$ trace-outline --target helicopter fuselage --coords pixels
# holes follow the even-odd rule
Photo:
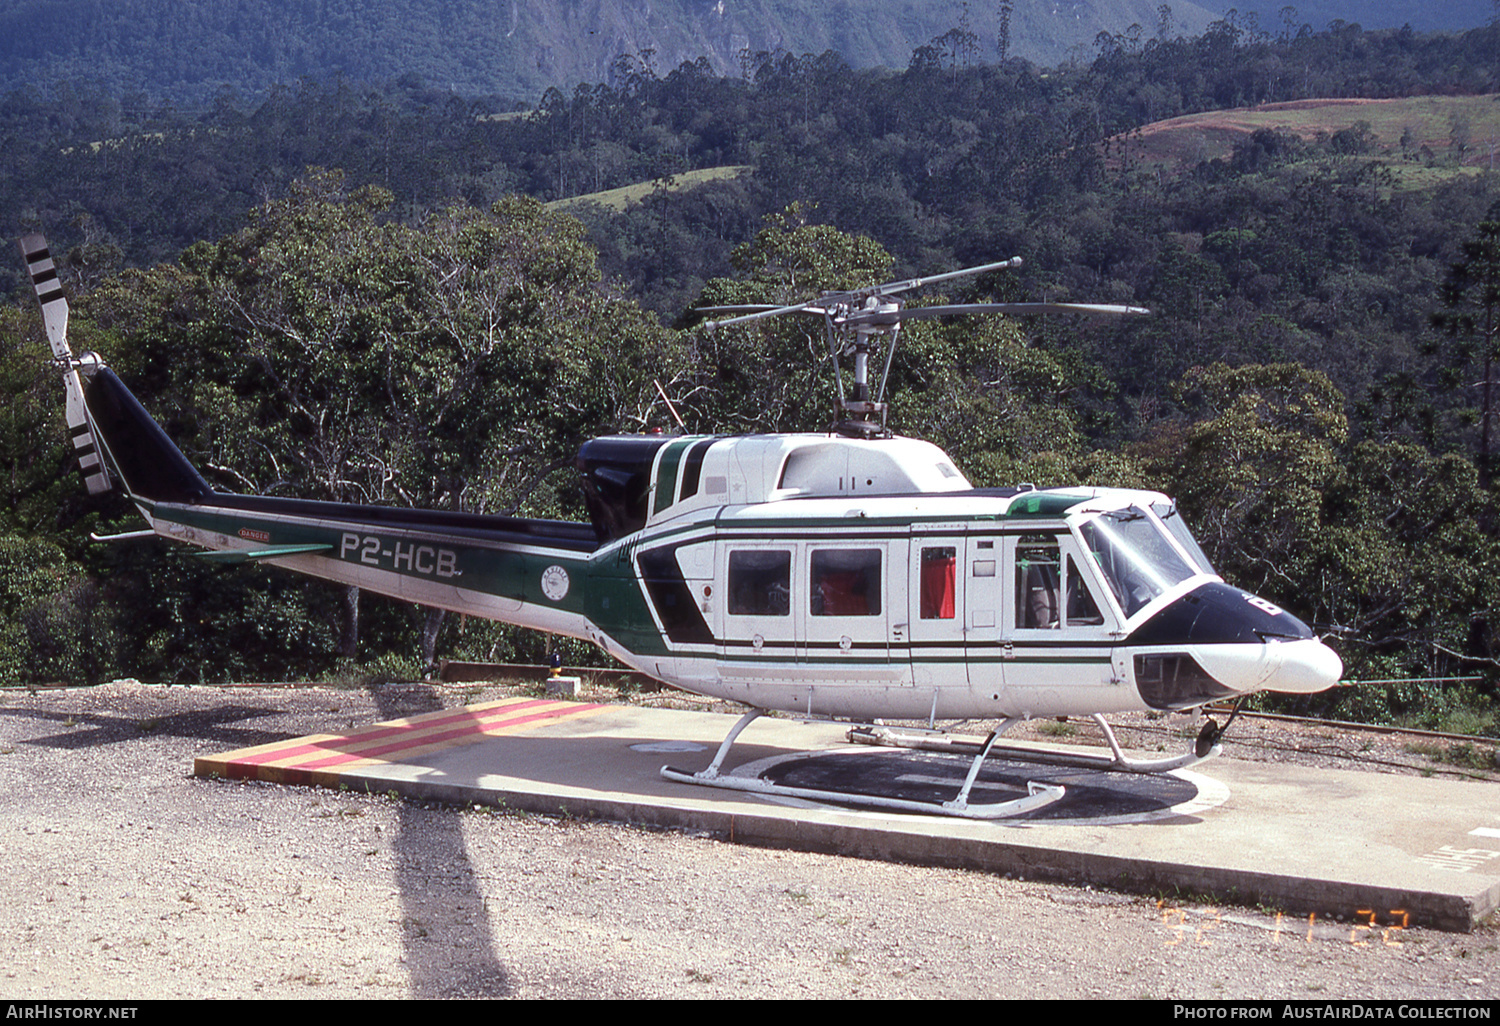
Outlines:
[[[157,534],[213,550],[204,556],[224,562],[261,561],[413,602],[591,641],[624,664],[680,688],[758,707],[861,719],[894,718],[1044,717],[1188,708],[1258,690],[1316,691],[1337,683],[1341,662],[1301,621],[1271,603],[1223,583],[1184,527],[1171,500],[1160,493],[1117,489],[974,489],[940,448],[907,438],[853,438],[827,434],[720,437],[645,435],[595,439],[577,457],[591,519],[590,525],[229,495],[190,483],[151,497],[127,487]],[[108,372],[89,378],[90,411],[111,406],[102,390],[125,390]],[[138,476],[108,439],[128,434],[104,425],[104,448],[123,480]]]

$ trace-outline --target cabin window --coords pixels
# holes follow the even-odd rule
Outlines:
[[[879,615],[881,611],[881,551],[877,549],[830,549],[812,551],[810,569],[810,611],[812,616],[852,616]]]
[[[791,551],[742,550],[730,552],[728,569],[729,613],[733,615],[758,616],[788,616],[790,611]]]
[[[1016,627],[1021,628],[1052,628],[1059,626],[1060,604],[1061,556],[1055,539],[1031,540],[1023,538],[1016,551]]]
[[[1102,625],[1104,620],[1095,600],[1072,557],[1067,557],[1067,622],[1069,626],[1095,626]]]
[[[923,620],[940,619],[954,619],[956,602],[956,549],[952,547],[926,547],[921,550],[921,590],[920,615]]]

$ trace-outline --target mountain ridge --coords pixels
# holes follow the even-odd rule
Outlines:
[[[301,0],[204,0],[186,8],[150,0],[24,0],[0,5],[0,91],[78,79],[181,103],[207,103],[222,89],[256,93],[303,78],[381,81],[415,73],[434,86],[470,96],[501,96],[532,102],[550,86],[570,90],[580,83],[613,82],[633,70],[664,74],[683,63],[704,59],[715,74],[741,74],[755,52],[781,50],[797,55],[834,50],[853,67],[906,67],[916,49],[948,36],[939,58],[957,65],[997,59],[1001,3],[982,10],[957,0],[926,4],[902,0],[585,0],[559,4],[536,0],[506,0],[501,6],[479,0]],[[1097,33],[1119,34],[1138,24],[1148,38],[1161,27],[1161,4],[1148,0],[1049,0],[1014,4],[1009,21],[1009,55],[1052,65],[1069,55],[1090,56]],[[1170,31],[1196,35],[1219,15],[1193,2],[1171,5]]]

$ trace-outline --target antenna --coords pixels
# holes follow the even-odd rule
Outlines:
[[[665,404],[670,414],[680,430],[685,430],[685,424],[658,380],[653,379],[653,383],[659,395]]]

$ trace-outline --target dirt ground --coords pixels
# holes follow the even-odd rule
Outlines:
[[[735,846],[713,838],[325,790],[195,779],[193,757],[501,695],[411,684],[362,691],[321,688],[161,688],[123,682],[98,688],[0,693],[0,992],[13,999],[457,997],[682,998],[750,997],[1491,1000],[1500,990],[1500,933],[1491,925],[1469,935],[1283,918],[1266,909],[1226,908],[1021,881],[985,874]],[[1267,758],[1315,757],[1329,743],[1368,754],[1367,742],[1313,737]]]

